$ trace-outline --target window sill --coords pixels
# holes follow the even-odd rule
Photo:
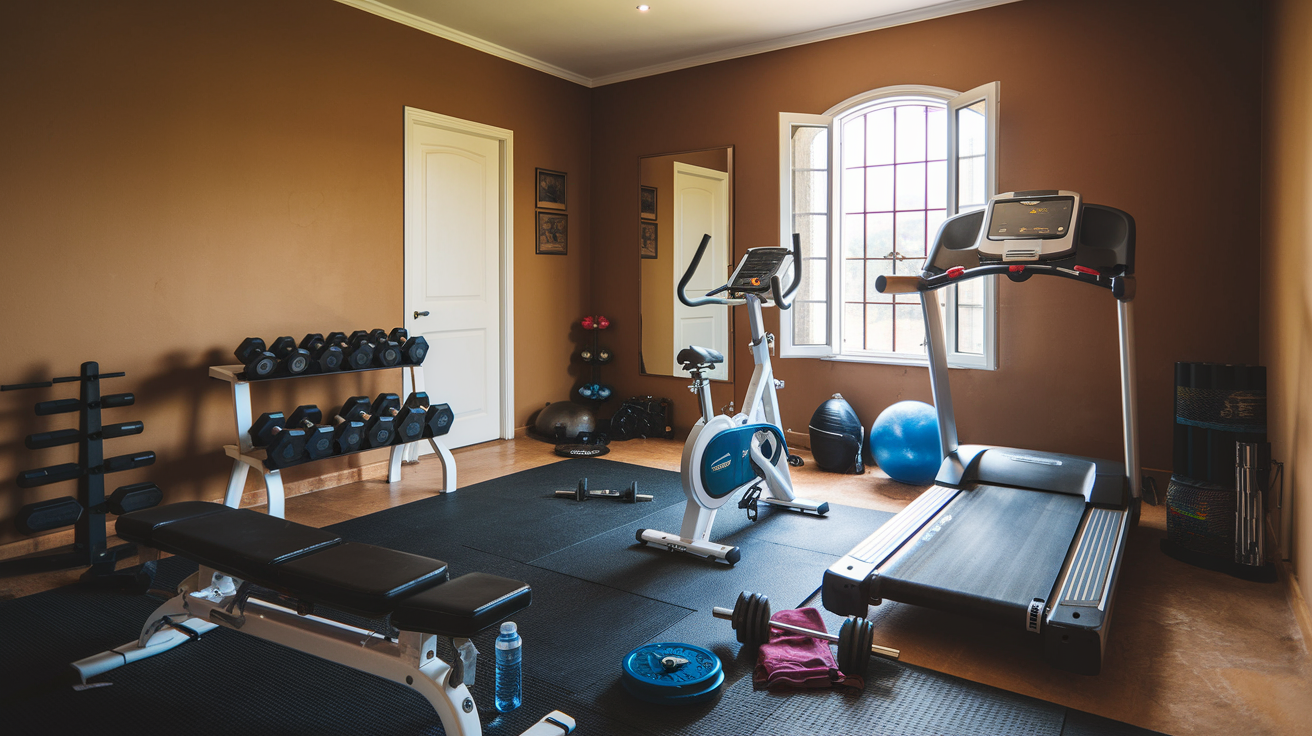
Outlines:
[[[809,357],[827,361],[840,362],[848,362],[902,366],[928,367],[928,358],[924,356],[903,356],[866,355],[840,354],[838,355],[814,356],[788,356],[792,357]],[[950,361],[948,365],[949,369],[958,370],[996,370],[996,368],[981,364],[958,364]]]

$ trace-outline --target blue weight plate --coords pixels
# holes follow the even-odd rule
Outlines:
[[[695,703],[713,698],[724,680],[721,661],[710,650],[683,643],[648,643],[630,652],[623,660],[623,684],[629,692],[640,699],[659,704]]]

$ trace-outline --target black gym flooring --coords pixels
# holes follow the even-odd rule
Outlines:
[[[864,692],[818,691],[784,695],[753,691],[750,678],[756,651],[739,646],[729,623],[710,617],[712,606],[731,606],[742,589],[767,594],[776,610],[801,605],[816,592],[825,569],[891,515],[883,512],[834,505],[825,519],[765,508],[753,524],[732,503],[723,508],[715,524],[715,541],[742,546],[742,561],[733,567],[637,545],[633,533],[643,527],[678,533],[684,505],[678,474],[599,459],[570,459],[331,526],[343,537],[445,560],[453,576],[477,570],[527,581],[533,588],[533,605],[515,616],[524,640],[524,706],[508,715],[491,712],[494,627],[475,640],[481,655],[475,695],[487,734],[517,734],[554,708],[577,718],[579,734],[733,734],[1029,734],[1059,736],[1152,733],[1137,727],[904,664],[872,659]],[[134,640],[158,599],[76,585],[0,603],[0,729],[9,734],[96,732],[122,734],[440,734],[441,726],[428,704],[405,687],[226,629],[99,677],[111,686],[75,692],[64,679],[69,662]],[[721,657],[727,676],[720,698],[699,706],[658,707],[631,698],[620,684],[620,660],[631,649],[650,641],[679,641],[706,647]],[[556,500],[551,491],[574,487],[581,476],[594,488],[624,488],[633,480],[652,503]],[[184,559],[163,560],[157,583],[169,587],[196,569]]]

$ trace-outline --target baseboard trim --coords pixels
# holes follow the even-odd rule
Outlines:
[[[1298,582],[1298,578],[1289,562],[1281,562],[1277,565],[1285,584],[1288,601],[1302,633],[1306,650],[1312,651],[1312,612]]]
[[[514,438],[519,440],[528,436],[529,427],[527,426],[519,427],[515,428],[514,433]]]
[[[797,448],[798,447],[805,449],[810,450],[810,438],[809,433],[803,433],[789,429],[784,431],[785,441],[789,447]]]

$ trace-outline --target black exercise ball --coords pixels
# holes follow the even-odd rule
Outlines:
[[[839,473],[860,474],[864,472],[862,453],[864,442],[864,427],[848,402],[838,393],[822,403],[813,414],[809,426],[811,449],[816,465],[822,470]]]

